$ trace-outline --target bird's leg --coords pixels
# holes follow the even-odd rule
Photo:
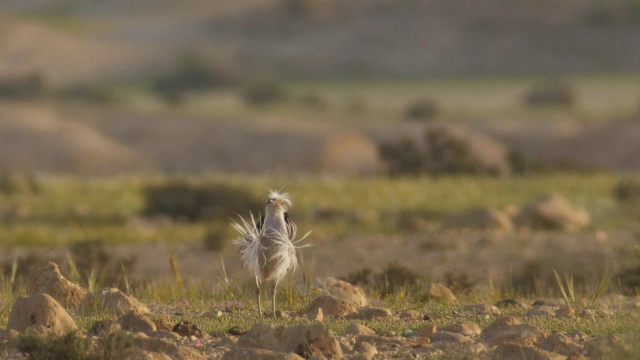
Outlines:
[[[274,283],[272,294],[272,313],[274,319],[276,316],[276,294],[278,282],[276,280]]]
[[[263,313],[261,305],[261,290],[259,278],[256,275],[256,292],[258,300],[259,314],[261,318],[263,315]]]

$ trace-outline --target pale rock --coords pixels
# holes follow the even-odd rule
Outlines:
[[[356,307],[351,303],[347,301],[339,299],[335,296],[324,294],[326,295],[320,295],[314,299],[307,309],[307,313],[310,317],[318,311],[318,309],[322,309],[323,315],[330,316],[341,316],[343,317],[348,315],[357,311]]]
[[[566,356],[550,352],[531,346],[527,346],[510,343],[504,343],[497,346],[493,353],[493,358],[503,360],[520,360],[524,359],[531,360],[565,360]]]
[[[561,196],[554,194],[542,196],[523,208],[521,212],[514,219],[518,227],[525,227],[535,229],[562,230],[577,230],[588,226],[591,222],[590,217],[586,210],[573,206],[568,200]]]
[[[481,340],[491,346],[501,344],[505,342],[531,343],[536,344],[546,337],[544,332],[535,326],[527,324],[520,324],[517,319],[510,317],[499,317],[491,324],[484,329],[481,334]]]
[[[314,354],[319,354],[324,356],[328,359],[339,359],[342,355],[341,347],[338,341],[331,332],[322,324],[315,324],[308,326],[301,325],[297,326],[288,326],[268,324],[257,324],[244,335],[239,338],[238,345],[239,348],[262,348],[284,353],[294,352],[306,358],[310,357]]]
[[[349,335],[375,335],[375,331],[363,325],[353,322],[346,327],[345,333]]]
[[[456,298],[451,291],[445,286],[441,284],[437,283],[431,283],[428,292],[428,298],[432,299],[432,300],[448,304],[455,302]]]
[[[321,294],[327,294],[348,302],[358,307],[366,306],[368,302],[364,292],[360,287],[351,284],[345,281],[332,277],[317,277],[312,280],[311,287],[313,290],[317,290]],[[304,283],[300,283],[296,286],[303,294],[306,293],[307,287]]]
[[[378,352],[375,346],[368,342],[364,342],[364,341],[358,343],[355,348],[355,351],[362,355],[366,358],[369,359],[373,358]]]
[[[388,319],[393,317],[392,313],[389,309],[376,307],[366,307],[361,309],[357,313],[353,313],[348,316],[349,319],[372,320],[373,319]]]
[[[420,318],[420,314],[418,311],[414,310],[408,310],[404,311],[399,314],[399,318],[409,320],[417,320]]]
[[[29,294],[45,293],[49,295],[53,298],[61,305],[67,309],[75,309],[81,302],[87,292],[85,289],[71,282],[62,275],[57,264],[53,261],[49,261],[48,265],[37,269],[31,277],[28,289]]]
[[[501,312],[496,306],[484,304],[469,304],[463,306],[462,311],[470,313],[476,315],[486,315],[497,316],[501,315]]]
[[[296,354],[291,352],[278,352],[266,349],[254,348],[237,348],[231,350],[227,352],[222,356],[221,360],[253,360],[257,359],[264,360],[302,360],[305,359]]]
[[[565,334],[558,332],[552,334],[544,340],[540,346],[540,348],[547,351],[556,353],[567,356],[571,355],[575,353],[582,353],[582,346],[578,344],[572,340]]]
[[[127,313],[118,319],[118,323],[119,323],[123,330],[134,332],[141,332],[145,334],[149,334],[157,330],[155,323],[151,320],[145,315],[132,310]]]
[[[450,342],[463,344],[466,343],[472,343],[473,341],[471,338],[465,335],[458,333],[451,332],[439,330],[430,336],[431,343],[440,342]]]
[[[477,337],[481,332],[481,328],[475,323],[467,321],[463,321],[455,324],[443,327],[439,330],[455,333],[458,333],[470,337]]]
[[[132,310],[145,314],[150,312],[147,306],[136,299],[123,293],[118,288],[103,288],[103,289],[87,294],[80,305],[81,312],[89,313],[100,312],[102,311],[115,314],[115,315],[120,316]]]
[[[437,329],[435,324],[428,324],[423,326],[414,332],[414,336],[421,337],[429,337],[436,332],[436,328]]]
[[[13,329],[19,332],[24,332],[30,328],[37,333],[44,335],[50,335],[61,336],[78,329],[77,325],[72,318],[62,306],[54,299],[50,295],[44,294],[32,294],[34,295],[20,297],[14,303],[10,312],[6,328],[9,330]]]

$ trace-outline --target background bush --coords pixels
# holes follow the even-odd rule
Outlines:
[[[141,214],[148,216],[153,215],[165,215],[177,220],[196,221],[217,218],[222,218],[226,220],[236,214],[243,214],[249,211],[259,211],[262,207],[262,201],[252,196],[244,189],[222,184],[193,184],[183,181],[175,181],[164,184],[148,186],[143,192],[146,204]]]

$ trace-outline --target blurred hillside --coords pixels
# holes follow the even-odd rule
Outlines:
[[[274,170],[361,173],[378,172],[384,167],[376,152],[380,143],[422,137],[427,123],[456,124],[487,135],[506,149],[535,161],[571,163],[581,167],[630,171],[640,167],[636,154],[639,141],[640,85],[636,74],[640,69],[640,6],[639,0],[275,0],[195,1],[145,0],[135,1],[27,0],[0,4],[0,170],[38,171],[101,174],[137,171],[189,172],[216,171],[256,172]],[[406,119],[410,105],[418,103],[418,119]],[[551,80],[551,102],[544,86]],[[543,93],[531,96],[541,82]]]

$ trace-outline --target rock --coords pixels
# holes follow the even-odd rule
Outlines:
[[[397,336],[366,335],[359,335],[356,339],[356,344],[363,342],[367,342],[373,344],[378,348],[382,346],[396,348],[406,347],[410,346],[415,343],[404,338]]]
[[[590,217],[586,210],[576,207],[569,203],[565,198],[554,194],[549,195],[545,195],[539,198],[532,203],[524,207],[514,220],[518,227],[526,227],[534,229],[561,230],[577,230],[590,225]]]
[[[378,319],[392,318],[393,316],[392,312],[388,309],[384,308],[372,307],[365,307],[367,308],[360,309],[357,313],[353,313],[348,316],[348,318],[353,319],[367,320]]]
[[[507,342],[514,342],[521,343],[528,342],[536,344],[546,337],[543,331],[532,325],[526,324],[521,324],[515,318],[509,317],[499,317],[491,324],[484,329],[481,334],[481,339],[490,346],[497,345]]]
[[[133,310],[141,314],[146,314],[150,312],[147,306],[136,299],[123,293],[118,288],[103,288],[103,289],[87,294],[80,305],[81,312],[89,313],[93,313],[96,311],[102,311],[121,316],[128,312]]]
[[[317,313],[318,309],[322,309],[323,315],[330,316],[346,316],[357,311],[356,307],[351,303],[344,300],[339,299],[332,295],[324,294],[325,295],[320,295],[314,299],[307,309],[307,314],[312,314]]]
[[[167,316],[164,316],[153,319],[153,321],[156,327],[157,331],[163,330],[171,332],[173,328],[173,327],[170,321]]]
[[[472,338],[480,335],[481,331],[480,327],[476,323],[466,321],[460,322],[455,324],[443,327],[439,330],[455,333],[458,333]]]
[[[318,354],[324,356],[328,359],[338,359],[343,355],[338,341],[328,329],[322,324],[315,324],[308,326],[301,325],[297,326],[280,326],[265,324],[257,324],[248,332],[239,338],[238,347],[262,348],[284,353],[294,352],[302,357],[307,358],[314,354]]]
[[[555,308],[550,306],[536,306],[524,313],[525,318],[526,317],[532,317],[543,316],[554,317],[555,315]]]
[[[118,322],[108,319],[104,319],[94,323],[88,333],[93,336],[105,336],[117,332],[121,330],[121,326]]]
[[[326,294],[331,295],[341,300],[349,302],[358,307],[366,306],[368,304],[364,291],[359,287],[333,277],[315,277],[311,284],[312,289],[318,290],[322,294]],[[297,286],[302,293],[305,293],[306,287],[302,284],[298,284]]]
[[[556,354],[531,346],[527,346],[510,343],[502,343],[493,351],[493,358],[504,360],[520,360],[524,359],[531,360],[565,360],[566,356]]]
[[[165,354],[172,359],[189,360],[204,360],[206,359],[204,355],[198,351],[190,347],[177,345],[176,343],[157,338],[142,337],[134,336],[131,338],[134,346],[146,351]],[[122,332],[111,335],[125,337],[127,333]],[[123,357],[113,357],[116,358],[125,358]],[[122,342],[126,344],[126,340]]]
[[[228,334],[233,335],[242,335],[246,333],[246,330],[239,326],[232,326],[227,332]]]
[[[431,343],[438,342],[442,341],[443,342],[447,342],[460,343],[462,344],[467,343],[471,343],[474,341],[470,337],[463,335],[463,334],[445,331],[439,330],[431,335],[430,338]]]
[[[321,307],[319,307],[315,312],[311,313],[308,314],[309,319],[314,321],[323,322],[323,312]]]
[[[49,295],[66,309],[75,309],[81,302],[87,292],[85,289],[67,280],[61,273],[58,266],[55,262],[49,261],[48,265],[37,269],[31,278],[30,285],[28,289],[29,294],[43,293]]]
[[[17,299],[12,306],[7,325],[7,330],[15,330],[21,332],[31,329],[39,334],[61,336],[78,329],[77,325],[64,308],[54,299],[50,295],[44,294],[34,294],[29,296],[24,296]]]
[[[345,333],[349,335],[375,335],[375,331],[363,325],[353,322],[346,327]]]
[[[414,336],[423,337],[429,337],[434,333],[436,332],[436,325],[434,324],[429,324],[422,327],[414,332]]]
[[[428,298],[429,298],[435,301],[442,302],[448,304],[455,302],[457,298],[453,294],[448,288],[441,284],[437,283],[431,283],[428,293]]]
[[[420,318],[420,314],[418,311],[414,310],[407,310],[400,313],[399,316],[401,319],[412,320],[417,320]]]
[[[551,352],[557,353],[562,355],[569,356],[575,353],[582,353],[582,346],[581,346],[572,340],[566,335],[562,333],[559,332],[552,334],[544,340],[540,346],[541,349]]]
[[[514,299],[503,299],[496,302],[495,306],[499,308],[522,308],[524,307],[521,303]]]
[[[150,333],[149,336],[151,338],[156,338],[168,340],[177,341],[182,339],[182,336],[174,332],[165,330],[157,330],[157,331]]]
[[[465,312],[471,313],[475,315],[488,315],[497,316],[501,315],[501,311],[495,306],[484,304],[470,304],[463,306],[462,310]]]
[[[571,308],[565,306],[565,307],[558,308],[555,312],[555,316],[558,318],[568,317],[572,317],[575,313],[575,311]]]
[[[305,359],[294,353],[278,352],[266,349],[250,348],[236,348],[229,351],[222,356],[221,360],[252,360],[256,359],[265,360],[301,360]]]
[[[445,221],[445,226],[452,228],[469,228],[482,230],[511,231],[514,227],[512,220],[509,214],[506,212],[493,209],[482,209],[473,209],[460,212],[452,215],[447,219]]]
[[[145,334],[149,334],[157,330],[155,323],[151,320],[145,315],[132,310],[127,313],[118,319],[118,322],[123,330],[134,332],[141,332]]]
[[[194,324],[188,321],[181,321],[172,327],[172,332],[179,334],[180,336],[187,337],[195,336],[197,338],[201,338],[203,335],[200,329]]]
[[[608,335],[600,335],[590,339],[586,340],[584,344],[584,349],[586,352],[589,359],[600,360],[608,359],[607,355],[611,353],[614,348],[624,345],[624,340],[622,336],[618,334],[610,334]]]
[[[355,351],[363,356],[364,358],[369,359],[373,358],[378,352],[375,346],[370,343],[366,342],[360,342],[355,346]]]

